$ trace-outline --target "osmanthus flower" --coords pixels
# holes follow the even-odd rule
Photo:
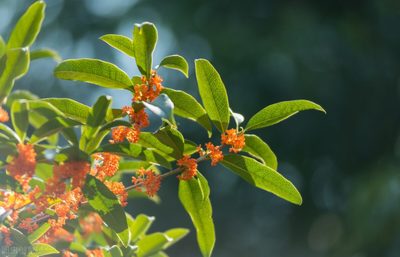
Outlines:
[[[28,183],[34,174],[36,166],[36,153],[32,144],[24,144],[20,143],[17,146],[18,155],[13,157],[11,160],[6,167],[6,168],[10,175],[13,177],[23,185],[24,189],[26,189],[29,187]]]
[[[192,158],[188,155],[184,155],[182,158],[177,161],[177,165],[183,169],[182,173],[181,174],[177,176],[180,180],[189,180],[196,176],[197,172],[197,163],[196,159]]]
[[[97,153],[93,155],[93,159],[95,160],[95,164],[93,169],[90,172],[91,175],[96,176],[99,180],[104,181],[105,178],[114,176],[117,171],[119,167],[119,163],[120,157],[117,155],[105,152],[103,153]]]
[[[160,94],[163,89],[162,82],[163,81],[161,77],[153,70],[149,79],[146,78],[146,76],[142,76],[142,83],[140,84],[136,84],[134,87],[134,95],[132,101],[146,101],[151,102],[155,100]]]
[[[73,234],[72,234],[63,228],[64,224],[66,223],[62,224],[60,222],[53,219],[49,219],[48,222],[49,223],[51,227],[43,236],[39,238],[37,242],[42,243],[50,244],[61,241],[67,242],[71,242],[75,239]]]
[[[63,163],[54,165],[53,170],[53,172],[55,180],[62,181],[71,178],[71,183],[73,188],[80,187],[84,184],[86,176],[90,171],[90,166],[89,162],[85,161],[70,161]]]
[[[73,253],[67,250],[63,251],[63,253],[62,257],[78,257],[78,254]]]
[[[3,123],[7,122],[9,119],[9,117],[8,112],[1,107],[0,108],[0,122]]]
[[[139,139],[140,129],[138,126],[128,127],[123,126],[119,126],[112,129],[112,133],[111,134],[112,140],[110,140],[110,143],[119,143],[124,142],[125,138],[128,142],[132,143],[136,143]]]
[[[3,239],[3,244],[8,247],[13,245],[13,241],[11,239],[11,233],[9,228],[3,225],[0,225],[0,233]]]
[[[134,189],[142,193],[142,189],[145,189],[146,194],[151,197],[153,197],[159,190],[161,183],[161,176],[158,174],[151,170],[147,170],[142,167],[135,173],[137,173],[137,177],[132,177],[132,183],[138,186]]]
[[[126,189],[122,182],[110,181],[105,181],[104,183],[108,188],[109,190],[115,194],[118,198],[121,204],[121,206],[125,207],[127,205],[128,193],[126,190]]]
[[[218,163],[219,162],[223,160],[224,156],[222,151],[221,150],[221,146],[216,146],[214,145],[210,142],[209,141],[206,145],[207,150],[208,154],[211,159],[211,164],[212,166],[216,166]]]
[[[243,133],[239,132],[235,129],[228,129],[230,130],[226,130],[222,135],[221,133],[221,143],[224,145],[229,145],[232,147],[228,150],[231,152],[237,153],[241,151],[245,145],[245,137]]]
[[[24,230],[28,233],[30,234],[31,233],[37,229],[39,227],[38,224],[33,222],[32,218],[26,218],[21,221],[21,222],[18,226],[19,228]]]
[[[124,106],[122,109],[122,113],[129,116],[129,121],[140,128],[144,128],[150,125],[149,120],[147,113],[146,113],[144,108],[143,108],[139,110],[135,110],[130,106]]]
[[[103,251],[100,249],[93,249],[91,250],[86,250],[86,256],[89,257],[104,257]]]
[[[92,212],[87,215],[79,220],[79,223],[82,230],[83,234],[84,237],[88,237],[90,235],[94,233],[101,233],[103,228],[103,221],[99,214]]]

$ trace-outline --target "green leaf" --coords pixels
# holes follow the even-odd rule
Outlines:
[[[11,108],[12,104],[14,101],[23,99],[28,100],[37,100],[38,98],[38,96],[34,94],[29,91],[25,90],[15,90],[7,97],[6,106],[9,108]]]
[[[174,104],[174,114],[178,115],[178,116],[192,120],[198,123],[208,131],[209,138],[212,134],[212,129],[211,124],[206,112],[202,106],[198,102],[194,97],[180,90],[176,90],[169,88],[164,88],[163,91],[171,100]]]
[[[138,248],[137,253],[137,257],[147,257],[152,255],[158,252],[163,249],[165,245],[169,242],[170,239],[163,234],[158,232],[143,237],[137,244]]]
[[[31,137],[30,142],[31,143],[35,143],[48,137],[55,133],[59,132],[66,128],[72,127],[81,124],[77,122],[69,119],[67,119],[66,119],[58,117],[56,118],[48,121],[42,125],[42,126],[35,130]]]
[[[24,141],[28,127],[29,124],[28,119],[28,106],[26,101],[25,100],[21,100],[19,101],[15,101],[12,106],[11,109],[11,114],[12,122],[14,129],[21,140],[22,141]]]
[[[54,50],[45,48],[43,49],[38,49],[33,51],[32,50],[30,54],[31,60],[35,60],[45,58],[50,58],[57,62],[61,62],[62,60],[61,56]]]
[[[157,253],[150,256],[151,257],[167,257],[169,256],[165,253],[161,251]]]
[[[47,102],[51,104],[63,113],[67,117],[73,120],[79,121],[80,123],[85,124],[89,116],[91,111],[90,107],[73,100],[68,98],[45,98],[40,100],[43,101]]]
[[[120,248],[116,245],[115,245],[111,247],[108,252],[111,254],[111,257],[123,257],[123,254]]]
[[[84,194],[87,199],[89,204],[101,217],[106,224],[112,229],[116,232],[121,242],[126,248],[130,241],[130,234],[125,213],[118,200],[116,196],[100,181],[91,175],[87,175],[86,183],[83,189]]]
[[[181,72],[188,78],[189,72],[189,66],[185,58],[179,55],[172,55],[164,57],[164,58],[159,65],[159,66],[163,67],[177,70]]]
[[[136,218],[129,226],[131,233],[131,242],[135,242],[136,241],[140,238],[145,235],[145,234],[148,230],[155,219],[154,217],[147,216],[143,214],[139,214]]]
[[[196,75],[198,86],[199,92],[204,105],[206,111],[211,120],[220,132],[222,132],[226,130],[228,126],[230,117],[229,104],[226,90],[223,82],[219,74],[208,60],[202,59],[196,59],[195,64]]]
[[[51,228],[50,224],[46,222],[46,223],[43,224],[37,229],[29,235],[28,234],[27,238],[30,243],[34,243],[35,242]]]
[[[212,206],[209,198],[210,190],[207,180],[198,172],[197,178],[193,178],[189,181],[179,180],[179,198],[186,211],[191,218],[197,233],[197,241],[203,257],[207,257],[211,256],[215,242],[215,236],[214,225],[212,217]]]
[[[250,119],[245,128],[247,131],[261,128],[273,125],[280,122],[301,111],[308,110],[317,110],[326,113],[324,109],[319,105],[307,100],[294,100],[290,101],[285,101],[273,104],[266,107],[257,113]]]
[[[21,142],[21,140],[17,134],[10,128],[4,124],[0,123],[0,132],[2,132],[10,138],[10,140],[13,140],[15,142]]]
[[[173,228],[175,229],[171,229],[163,233],[169,238],[171,238],[171,240],[164,248],[165,250],[179,241],[186,236],[189,232],[189,230],[184,228]]]
[[[9,49],[3,57],[5,67],[3,70],[0,63],[0,102],[2,102],[5,97],[10,93],[14,85],[14,81],[22,76],[28,71],[30,58],[29,57],[29,52],[27,48],[18,48],[14,49]]]
[[[272,193],[290,202],[298,205],[302,205],[302,198],[300,194],[293,184],[279,173],[273,169],[260,163],[253,159],[249,157],[238,155],[226,155],[221,163],[228,168],[252,185],[264,190]]]
[[[141,24],[135,24],[133,32],[133,44],[135,56],[136,63],[140,72],[149,79],[152,67],[152,55],[156,45],[157,41],[157,30],[153,23],[145,22]]]
[[[16,254],[13,256],[26,256],[28,252],[30,252],[32,248],[32,246],[28,240],[25,235],[18,230],[14,228],[12,228],[10,229],[11,235],[11,239],[13,242],[14,249],[15,251],[11,253]]]
[[[138,143],[148,148],[156,150],[167,155],[176,159],[180,159],[183,155],[184,145],[184,139],[181,133],[177,130],[173,128],[168,127],[164,127],[158,131],[154,134],[148,132],[144,132],[140,133],[140,139]]]
[[[125,36],[114,34],[108,34],[101,37],[99,38],[103,41],[112,47],[116,49],[129,56],[134,57],[134,50],[133,41],[129,38]]]
[[[264,164],[270,167],[275,170],[276,170],[278,165],[277,158],[273,151],[270,148],[267,143],[265,143],[262,139],[255,135],[245,134],[245,147],[241,150],[248,153],[253,156],[259,160]]]
[[[4,172],[1,172],[0,175],[0,188],[3,189],[10,189],[18,193],[23,193],[22,187],[21,186],[17,180],[16,180],[12,177],[8,175]]]
[[[44,12],[46,4],[42,1],[37,1],[29,7],[25,13],[21,17],[11,33],[8,43],[8,49],[15,48],[24,47],[28,47],[33,44],[40,30],[44,17]]]
[[[195,143],[189,140],[185,140],[184,150],[184,154],[191,155],[197,152],[198,151],[197,149],[198,145]]]
[[[125,89],[132,87],[132,83],[128,75],[114,64],[100,60],[94,59],[90,59],[87,58],[83,59],[74,59],[66,60],[62,62],[58,65],[54,71],[55,77],[66,80],[73,80],[91,83],[100,86],[108,88]]]
[[[0,36],[0,60],[1,58],[5,53],[6,51],[6,45],[3,38]]]
[[[28,256],[29,257],[44,256],[54,254],[56,254],[60,252],[52,246],[48,244],[40,243],[35,243],[37,244],[33,244],[33,252],[29,253]]]

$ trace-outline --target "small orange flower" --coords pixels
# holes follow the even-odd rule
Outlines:
[[[132,183],[135,185],[139,185],[134,189],[136,190],[140,192],[141,192],[142,188],[144,188],[145,189],[148,196],[153,197],[158,191],[160,187],[161,183],[161,176],[157,174],[156,174],[151,170],[145,170],[144,168],[140,168],[137,172],[137,177],[132,177]]]
[[[140,130],[139,127],[135,126],[132,128],[127,127],[123,126],[118,126],[112,130],[112,140],[109,141],[112,143],[119,143],[123,142],[125,138],[131,143],[136,143],[139,139]]]
[[[75,254],[67,250],[66,249],[63,253],[62,257],[78,257],[78,254]]]
[[[231,152],[237,153],[240,152],[245,145],[245,138],[243,133],[238,134],[236,130],[234,129],[228,129],[230,130],[226,130],[221,136],[221,141],[223,145],[228,145],[233,146],[228,150]]]
[[[6,168],[12,177],[19,181],[24,187],[24,189],[27,189],[29,180],[31,179],[35,171],[36,165],[36,154],[32,144],[25,144],[19,143],[17,146],[18,156],[12,158],[10,162]]]
[[[206,147],[209,153],[209,155],[211,159],[211,164],[212,166],[216,166],[218,162],[222,161],[224,157],[223,154],[223,153],[220,148],[222,147],[218,146],[215,146],[210,142],[206,144]]]
[[[5,246],[9,246],[8,247],[13,245],[13,241],[11,239],[11,234],[9,228],[6,227],[2,225],[0,225],[0,232],[3,237],[3,242]]]
[[[183,168],[183,169],[182,173],[178,176],[177,177],[181,180],[189,180],[195,176],[196,176],[197,172],[197,163],[196,159],[192,158],[191,159],[189,155],[184,155],[181,159],[177,161],[177,165]]]
[[[101,217],[96,213],[95,212],[88,214],[88,215],[79,221],[81,228],[85,237],[86,237],[92,234],[93,233],[101,233],[103,228],[103,221]]]
[[[110,177],[114,176],[119,167],[119,161],[120,157],[117,155],[105,152],[106,153],[97,153],[93,155],[94,160],[98,162],[98,166],[96,164],[94,170],[91,171],[91,175],[95,175],[99,180],[104,181],[105,177]]]
[[[151,102],[155,100],[159,95],[163,89],[162,82],[163,81],[161,77],[153,70],[151,73],[151,75],[150,79],[148,79],[144,76],[142,76],[142,84],[136,84],[134,87],[134,96],[132,100],[133,101],[147,101]]]
[[[58,165],[54,165],[53,170],[54,178],[58,179],[58,181],[61,181],[70,178],[72,179],[72,184],[73,188],[79,187],[83,185],[85,181],[86,176],[90,171],[90,165],[88,162],[84,161],[70,161]]]
[[[18,227],[25,230],[30,234],[31,233],[38,228],[38,224],[32,222],[32,218],[27,218],[22,220]]]
[[[86,253],[87,257],[104,257],[103,251],[100,249],[93,249],[91,250],[86,250]]]
[[[104,183],[108,188],[111,192],[112,192],[118,197],[121,204],[124,208],[127,204],[127,202],[128,194],[122,182],[109,181],[105,181]]]
[[[9,119],[9,117],[8,112],[1,107],[0,108],[0,122],[4,123],[8,121]]]
[[[144,128],[148,126],[149,126],[149,119],[147,114],[143,108],[138,111],[136,111],[130,106],[124,106],[122,109],[122,113],[129,116],[129,119],[131,123],[135,126],[137,126],[140,128]]]

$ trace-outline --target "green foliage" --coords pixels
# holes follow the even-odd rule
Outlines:
[[[181,72],[188,78],[189,74],[189,66],[187,62],[182,56],[178,55],[170,55],[170,56],[163,57],[165,58],[160,62],[159,66],[177,70]]]
[[[221,133],[226,130],[228,126],[230,117],[229,110],[229,106],[227,94],[225,87],[222,80],[220,76],[210,62],[204,59],[197,59],[195,63],[196,76],[200,95],[208,115],[214,124]]]
[[[134,57],[134,49],[133,42],[130,38],[120,35],[112,34],[108,34],[101,37],[99,38],[109,45],[127,55],[131,57]]]
[[[45,49],[40,49],[32,51],[30,55],[31,60],[35,60],[45,58],[50,58],[57,62],[61,62],[62,59],[60,55],[55,51],[51,49],[43,48]]]
[[[243,149],[243,151],[248,153],[256,158],[260,161],[267,166],[271,167],[272,169],[276,170],[278,165],[277,158],[273,151],[270,148],[262,139],[255,135],[247,134],[245,134],[245,137],[246,145]]]
[[[198,171],[198,176],[188,181],[180,181],[179,186],[179,198],[183,206],[190,216],[197,232],[197,239],[201,252],[204,257],[211,256],[215,242],[215,236],[214,225],[212,217],[212,206],[209,198],[210,190],[207,180]]]
[[[136,63],[140,72],[147,77],[149,78],[152,67],[152,55],[155,48],[157,42],[158,34],[156,27],[152,23],[147,22],[140,24],[135,24],[133,32],[133,45],[135,56]]]

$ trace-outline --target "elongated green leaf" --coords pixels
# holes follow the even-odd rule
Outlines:
[[[170,240],[168,237],[163,234],[158,232],[159,233],[154,233],[143,237],[137,244],[138,247],[137,254],[138,257],[147,257],[152,255],[163,249],[164,247]]]
[[[88,200],[89,205],[100,215],[105,223],[112,229],[116,232],[121,242],[125,247],[129,244],[130,240],[130,234],[125,213],[118,200],[116,196],[99,180],[92,176],[88,175],[86,181],[83,191],[85,196]]]
[[[51,104],[63,113],[67,117],[73,120],[74,120],[81,122],[79,123],[86,124],[88,118],[91,111],[90,107],[68,98],[45,98],[40,100],[43,101],[47,102]]]
[[[197,122],[208,131],[209,138],[212,134],[212,127],[209,119],[206,112],[202,106],[198,102],[194,97],[180,90],[176,90],[169,88],[164,88],[163,91],[172,101],[174,104],[174,114]]]
[[[164,57],[164,58],[159,65],[159,66],[163,67],[177,70],[181,72],[188,78],[189,72],[189,66],[186,60],[186,59],[179,55],[171,55]]]
[[[18,48],[14,49],[9,49],[3,57],[5,68],[0,67],[0,102],[2,102],[5,97],[10,93],[14,85],[14,81],[24,75],[28,71],[29,67],[30,58],[29,57],[29,53],[28,49],[24,48]],[[0,66],[4,65],[1,62]]]
[[[143,237],[148,230],[155,219],[154,217],[150,217],[143,214],[139,214],[133,222],[134,223],[131,223],[129,227],[131,232],[131,241],[134,242],[138,240],[139,238]]]
[[[48,244],[40,243],[36,243],[34,244],[33,245],[33,252],[29,253],[28,256],[29,257],[45,256],[47,255],[56,254],[60,252],[52,246]]]
[[[103,41],[112,47],[116,49],[129,56],[134,57],[134,48],[132,39],[129,38],[125,36],[114,34],[108,34],[101,37],[99,38]]]
[[[61,56],[54,50],[45,48],[43,49],[38,49],[33,51],[32,50],[30,54],[31,60],[34,60],[46,58],[50,58],[57,62],[61,62],[62,60]]]
[[[28,127],[29,124],[28,119],[28,106],[26,101],[25,100],[21,100],[19,101],[15,101],[12,106],[11,108],[11,112],[12,122],[14,129],[18,135],[22,142],[23,141],[24,141]]]
[[[123,254],[120,248],[116,245],[115,245],[113,246],[112,246],[108,252],[110,253],[111,257],[123,257]]]
[[[49,227],[51,227],[49,223],[44,223],[37,229],[33,232],[27,236],[27,240],[28,239],[30,243],[34,243],[35,242],[51,228]]]
[[[167,245],[165,245],[164,249],[166,249],[173,245],[179,241],[186,236],[189,232],[189,230],[184,228],[173,228],[175,229],[171,229],[163,233],[168,237],[172,239],[171,240]]]
[[[14,228],[12,228],[10,229],[11,235],[11,239],[13,243],[14,246],[18,246],[19,247],[14,247],[14,251],[11,253],[16,255],[13,256],[25,256],[32,250],[32,246],[28,240],[25,235],[18,230]]]
[[[10,128],[4,124],[0,123],[0,132],[1,132],[8,136],[12,141],[17,142],[21,142],[21,140],[17,134]]]
[[[66,60],[62,62],[58,65],[54,71],[55,76],[61,79],[81,81],[91,83],[100,86],[108,88],[127,89],[132,87],[132,83],[128,75],[114,64],[100,60],[94,59],[89,59],[74,59]]]
[[[145,132],[140,133],[140,138],[139,143],[148,148],[150,148],[165,154],[176,159],[182,158],[184,147],[184,139],[181,133],[177,129],[166,127],[161,129],[154,134],[153,133]]]
[[[169,169],[171,168],[171,165],[165,157],[156,152],[151,149],[146,149],[139,144],[121,143],[116,144],[107,144],[100,147],[95,152],[110,152],[129,157],[131,157],[146,161],[155,164],[160,165]]]
[[[301,111],[308,110],[316,110],[321,111],[325,113],[325,110],[319,105],[307,100],[293,100],[291,101],[285,101],[273,104],[266,107],[254,115],[249,121],[246,126],[247,131],[265,127],[273,125],[280,122]]]
[[[1,58],[5,53],[6,51],[6,45],[2,37],[0,35],[0,60]]]
[[[19,100],[23,99],[28,100],[37,100],[38,98],[38,96],[34,94],[29,91],[25,90],[15,90],[7,97],[6,106],[9,108],[11,108],[12,104],[15,100]]]
[[[198,172],[197,178],[194,178],[188,181],[179,180],[179,199],[191,218],[196,231],[198,244],[203,257],[207,257],[211,256],[215,242],[215,236],[214,225],[212,217],[212,206],[209,197],[210,191],[207,180]]]
[[[229,123],[230,116],[229,109],[229,104],[226,90],[222,80],[220,76],[216,70],[208,60],[202,59],[196,59],[195,64],[196,76],[200,95],[207,113],[211,120],[220,132],[225,131]]]
[[[141,24],[135,24],[133,32],[133,44],[135,56],[136,63],[140,72],[145,75],[149,78],[152,67],[152,55],[156,45],[157,41],[157,30],[153,23],[145,22]]]
[[[257,158],[258,159],[264,164],[270,167],[275,170],[277,170],[278,163],[277,162],[277,158],[273,151],[270,148],[267,143],[265,143],[262,139],[255,135],[245,134],[245,146],[242,150]]]
[[[6,189],[14,191],[19,193],[23,193],[22,187],[21,186],[17,180],[16,180],[12,177],[8,175],[4,172],[1,172],[0,175],[0,188],[2,189]]]
[[[31,137],[30,141],[31,143],[35,143],[48,137],[55,133],[61,131],[66,128],[72,127],[81,124],[77,122],[72,120],[60,118],[61,117],[57,117],[57,118],[50,120],[42,125],[41,127],[34,131],[33,135]]]
[[[25,13],[21,17],[14,28],[10,36],[8,43],[8,49],[15,48],[24,47],[28,47],[33,44],[40,30],[44,17],[44,12],[46,4],[42,1],[37,1],[29,7]]]
[[[262,164],[251,158],[239,155],[226,155],[221,163],[228,168],[252,185],[272,193],[290,202],[298,205],[302,205],[302,198],[300,194],[293,184],[279,173],[271,168]]]

